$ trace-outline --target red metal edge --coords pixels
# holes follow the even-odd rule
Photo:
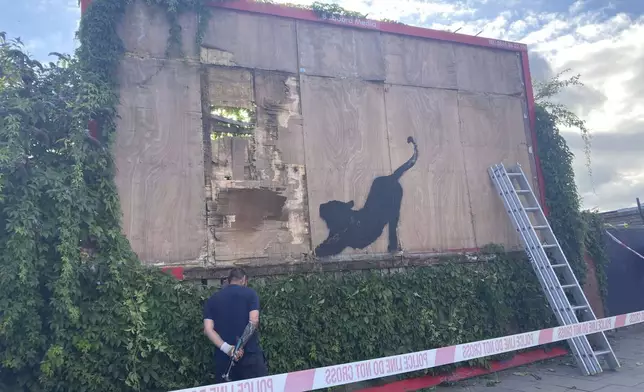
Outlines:
[[[250,0],[229,0],[224,2],[210,2],[209,6],[275,16],[344,26],[379,31],[389,33],[411,36],[492,48],[520,52],[527,52],[527,45],[520,43],[487,38],[430,29],[411,26],[398,23],[385,22],[368,19],[358,19],[350,17],[337,17],[321,18],[313,11],[279,4],[261,3]]]
[[[91,0],[80,0],[81,15],[84,14],[88,7],[91,2]]]
[[[357,392],[405,392],[434,387],[446,382],[454,382],[489,374],[512,368],[529,364],[539,361],[560,357],[569,354],[567,349],[556,347],[548,351],[541,349],[516,354],[512,359],[492,362],[489,369],[479,368],[461,367],[446,375],[429,376],[424,376],[412,379],[403,380],[376,387],[372,387],[358,390]]]
[[[167,272],[169,271],[172,276],[179,280],[184,280],[184,268],[182,267],[164,267],[160,270],[163,272]]]
[[[529,125],[532,142],[532,148],[536,167],[539,192],[540,203],[546,217],[549,213],[546,203],[545,192],[545,182],[542,168],[538,152],[538,145],[536,131],[536,125],[535,102],[530,70],[528,54],[527,51],[521,53],[523,76],[525,87],[527,105],[529,120]]]

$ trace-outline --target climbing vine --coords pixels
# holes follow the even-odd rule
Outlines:
[[[116,130],[117,70],[125,51],[115,29],[125,12],[130,0],[93,0],[82,20],[77,34],[81,44],[74,57],[59,55],[57,61],[44,65],[27,56],[21,43],[0,34],[0,220],[6,223],[0,241],[0,391],[166,391],[212,382],[211,359],[213,348],[201,334],[201,307],[210,292],[206,288],[179,283],[155,269],[142,266],[121,231],[119,199],[114,182],[115,167],[109,150]],[[530,266],[521,255],[510,255],[499,249],[486,249],[481,263],[468,263],[458,256],[434,267],[415,268],[396,274],[305,275],[274,278],[256,286],[263,301],[262,342],[268,354],[271,372],[281,372],[443,346],[550,326],[553,320]],[[566,166],[546,165],[548,199],[558,233],[565,234],[576,216],[564,209],[578,207],[578,199],[566,188],[571,182]],[[146,0],[147,4],[164,9],[170,23],[166,56],[182,55],[179,19],[183,12],[195,12],[199,18],[197,44],[202,39],[210,12],[204,0]],[[559,138],[554,119],[543,109],[539,113],[542,162],[563,158],[567,165],[572,157]],[[314,4],[311,8],[322,15],[366,16],[331,5]],[[570,231],[568,253],[578,255],[579,232]],[[97,122],[100,133],[95,136],[86,130],[89,119]]]
[[[536,129],[538,152],[545,182],[545,199],[549,214],[549,222],[560,244],[580,283],[584,284],[586,276],[586,265],[583,258],[584,244],[584,227],[581,215],[581,203],[577,191],[572,164],[574,156],[561,135],[557,126],[555,116],[540,106],[536,106]]]
[[[578,279],[582,284],[586,281],[587,267],[583,254],[588,254],[595,264],[596,275],[601,297],[606,309],[607,297],[607,286],[606,269],[609,261],[606,251],[602,223],[598,214],[588,211],[581,212],[581,201],[576,187],[573,166],[574,156],[560,132],[559,126],[570,127],[578,129],[585,144],[584,152],[586,157],[586,164],[590,173],[590,149],[591,133],[585,122],[579,118],[564,105],[551,101],[555,96],[568,87],[582,85],[579,74],[562,80],[562,75],[570,71],[565,70],[549,80],[535,85],[537,147],[545,182],[545,194],[546,204],[550,212],[549,221]]]
[[[607,269],[610,261],[606,247],[606,238],[604,223],[597,212],[588,211],[584,211],[582,215],[585,225],[585,232],[584,243],[586,252],[594,264],[595,268],[595,272],[601,298],[603,303],[604,313],[608,316],[609,310],[607,305],[608,291]]]

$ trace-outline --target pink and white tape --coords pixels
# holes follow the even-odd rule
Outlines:
[[[603,331],[619,328],[644,322],[644,311],[640,311],[571,325],[512,335],[469,343],[411,353],[294,372],[235,382],[177,390],[172,392],[301,392],[343,385],[441,366],[533,347]]]

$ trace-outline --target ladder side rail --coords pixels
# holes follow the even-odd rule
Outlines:
[[[537,274],[541,276],[546,286],[546,294],[551,306],[561,325],[571,324],[577,322],[577,318],[554,271],[540,241],[509,176],[501,163],[495,167],[495,177],[502,189],[502,196],[505,205],[510,207],[508,212],[519,230],[520,234],[527,246],[528,255],[534,259],[533,268]],[[583,371],[588,374],[594,374],[601,371],[601,366],[594,356],[592,348],[585,336],[568,341],[575,354],[579,356],[577,360]]]
[[[546,292],[554,292],[557,296],[558,301],[553,309],[555,313],[564,309],[569,309],[570,305],[566,297],[565,302],[560,294],[564,291],[553,290],[552,287],[557,288],[561,286],[553,272],[546,253],[542,246],[534,229],[528,218],[515,213],[519,208],[523,208],[512,184],[508,181],[505,186],[501,185],[501,196],[506,206],[515,226],[526,246],[526,251],[532,259],[531,261],[539,267],[537,274],[541,276],[546,285]],[[569,317],[562,325],[572,324],[578,322],[578,319]],[[516,197],[513,203],[509,200],[506,200],[506,194]],[[499,178],[503,174],[495,173]],[[566,314],[571,317],[571,312]],[[526,218],[529,222],[524,222]],[[544,265],[546,261],[549,265]]]
[[[543,217],[543,221],[548,227],[547,233],[552,241],[556,243],[558,252],[554,255],[556,262],[567,265],[563,273],[566,283],[575,284],[577,289],[572,291],[572,295],[578,305],[582,305],[586,306],[585,311],[581,313],[583,321],[589,321],[596,320],[597,318],[591,306],[585,293],[563,251],[541,207],[532,190],[531,186],[524,173],[520,164],[516,164],[521,174],[520,179],[529,191],[539,209],[539,215]],[[607,361],[612,369],[620,367],[619,361],[616,356],[604,332],[589,334],[598,338],[597,344],[610,353]],[[593,356],[595,357],[593,349]]]
[[[538,215],[543,216],[544,224],[548,226],[547,233],[552,241],[557,245],[557,249],[561,251],[554,256],[557,262],[568,265],[564,274],[566,280],[570,280],[569,284],[575,284],[581,289],[573,291],[573,296],[578,303],[581,302],[580,305],[587,305],[589,311],[592,315],[592,320],[596,320],[596,317],[584,292],[569,263],[565,254],[562,249],[560,244],[554,233],[550,224],[533,192],[530,184],[520,164],[516,164],[521,174],[520,178],[530,192],[534,199],[536,206],[538,206],[540,214]]]
[[[566,307],[561,302],[561,298],[557,298],[550,288],[553,285],[545,275],[543,270],[539,264],[539,261],[533,251],[534,245],[528,238],[528,233],[522,229],[522,224],[515,213],[517,201],[520,202],[515,192],[511,192],[508,187],[514,188],[508,177],[499,172],[506,169],[500,164],[489,170],[496,188],[500,195],[514,226],[525,245],[525,250],[528,256],[548,301],[560,325],[564,325],[571,324],[570,315],[561,311]],[[582,343],[572,339],[567,341],[574,353],[579,366],[586,374],[590,374],[593,366],[585,361],[589,360],[582,351],[584,346]],[[513,200],[515,196],[517,200]]]
[[[558,277],[552,267],[549,257],[544,249],[533,225],[528,216],[509,176],[506,175],[512,195],[516,197],[515,202],[521,210],[516,212],[523,221],[525,229],[529,231],[531,235],[527,236],[532,240],[530,245],[536,248],[536,252],[541,259],[544,272],[553,288],[555,297],[559,297],[559,303],[563,304],[564,308],[559,310],[573,323],[579,322],[576,312],[572,308],[565,291]],[[579,337],[579,343],[582,347],[581,354],[585,354],[591,374],[603,372],[600,364],[591,345],[586,336]],[[530,201],[538,206],[538,201],[533,193],[521,167],[517,165],[519,172],[519,184],[520,188],[529,190]],[[539,216],[543,222],[547,225],[548,234],[556,240],[556,238],[542,210],[539,205]],[[576,279],[575,282],[576,288],[575,292],[582,292],[583,296],[583,290]],[[556,244],[556,253],[563,253],[558,242]],[[570,269],[570,266],[566,259],[563,259],[563,263]],[[586,300],[585,304],[587,309],[590,307]]]

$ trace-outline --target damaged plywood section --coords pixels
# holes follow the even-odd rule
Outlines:
[[[209,207],[209,224],[214,232],[215,262],[228,262],[233,260],[286,258],[299,259],[311,249],[307,223],[305,173],[302,143],[302,120],[299,111],[299,91],[297,79],[294,75],[278,72],[222,67],[207,67],[205,79],[207,93],[205,98],[211,108],[248,109],[254,126],[246,135],[213,133],[212,141],[212,169],[210,175],[212,194],[212,202]]]

